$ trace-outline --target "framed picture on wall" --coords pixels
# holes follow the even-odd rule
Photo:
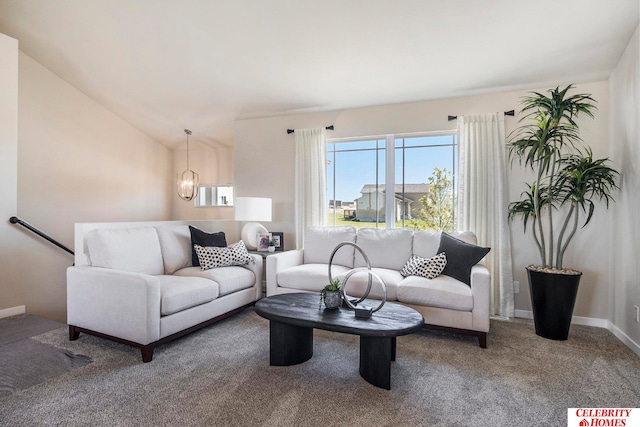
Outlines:
[[[270,240],[271,242],[271,233],[265,234],[267,233],[258,233],[257,236],[257,251],[268,251],[269,245]]]
[[[275,251],[284,251],[284,237],[283,232],[273,232],[271,233],[272,237],[271,237],[274,242],[275,247]]]

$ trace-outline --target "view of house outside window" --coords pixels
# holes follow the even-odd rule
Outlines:
[[[357,228],[386,227],[452,231],[455,227],[456,177],[458,150],[456,134],[434,134],[403,136],[390,135],[382,138],[357,140],[330,140],[327,144],[328,171],[327,176],[327,199],[329,203],[329,226],[353,225]]]

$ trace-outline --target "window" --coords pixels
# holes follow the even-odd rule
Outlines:
[[[457,135],[445,133],[405,136],[389,135],[383,138],[339,140],[328,140],[327,147],[328,170],[327,177],[327,193],[330,226],[351,225],[361,228],[372,227],[453,230],[455,223],[455,199],[457,160]]]

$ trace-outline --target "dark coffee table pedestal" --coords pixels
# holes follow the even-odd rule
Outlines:
[[[313,354],[313,328],[295,326],[272,320],[270,322],[270,366],[288,366],[302,363],[310,359]]]
[[[424,321],[422,315],[413,309],[398,304],[388,303],[368,320],[356,319],[353,311],[344,308],[328,311],[318,309],[318,294],[283,294],[262,299],[255,304],[256,313],[270,320],[270,366],[287,366],[303,363],[313,356],[313,328],[337,332],[360,335],[360,352],[359,373],[365,380],[375,386],[389,390],[391,385],[391,362],[396,360],[396,337],[414,332],[421,328]]]
[[[389,390],[391,382],[391,361],[395,361],[395,337],[380,337],[360,336],[360,358],[359,371],[361,376],[367,381],[375,386]]]

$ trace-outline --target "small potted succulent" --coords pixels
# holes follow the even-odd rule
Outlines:
[[[269,241],[268,252],[274,252],[275,250],[275,241],[271,240]]]
[[[327,309],[336,309],[340,307],[342,302],[341,283],[339,279],[332,280],[332,282],[325,286],[321,292],[320,299],[320,309],[323,302]]]

